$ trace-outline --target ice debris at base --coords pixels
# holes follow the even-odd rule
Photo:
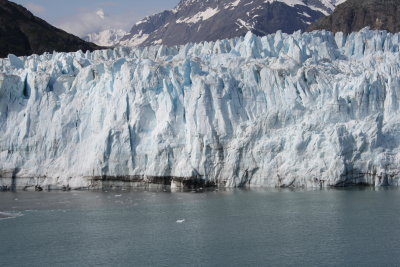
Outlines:
[[[0,59],[0,177],[0,185],[15,183],[20,186],[33,184],[78,187],[90,186],[94,177],[144,177],[161,177],[199,178],[216,184],[228,186],[311,187],[352,184],[397,185],[400,177],[400,52],[400,35],[366,29],[348,36],[322,31],[289,35],[279,33],[260,38],[250,33],[241,38],[174,47],[157,46],[142,48],[122,48],[83,53],[58,53],[20,58],[11,55],[6,59]]]

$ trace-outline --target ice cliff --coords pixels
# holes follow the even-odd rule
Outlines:
[[[400,35],[365,29],[359,32],[346,35],[322,31],[289,35],[280,32],[260,38],[250,33],[241,38],[174,47],[156,46],[141,48],[122,48],[83,53],[57,53],[19,58],[12,55],[0,61],[0,185],[11,186],[98,187],[104,182],[157,183],[167,184],[176,181],[196,180],[223,186],[313,187],[352,184],[397,185],[400,177]]]

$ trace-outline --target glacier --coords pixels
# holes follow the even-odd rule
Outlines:
[[[152,184],[175,187],[194,185],[232,187],[323,187],[361,184],[378,186],[398,185],[400,174],[400,35],[366,29],[349,35],[320,31],[309,33],[297,32],[291,35],[280,33],[259,37],[251,33],[239,38],[172,47],[160,46],[129,48],[125,47],[91,52],[57,53],[0,59],[0,186],[22,188],[97,188],[122,185],[139,186]]]

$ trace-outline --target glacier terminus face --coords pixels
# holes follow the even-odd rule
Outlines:
[[[400,177],[400,112],[400,35],[366,29],[349,35],[335,34],[324,31],[287,35],[280,32],[260,38],[250,33],[240,38],[173,47],[155,46],[140,48],[120,48],[83,53],[55,53],[18,58],[12,55],[0,62],[0,186],[30,187],[37,185],[43,187],[99,188],[106,183],[159,183],[180,186],[187,181],[201,181],[206,184],[231,187],[242,186],[287,187],[322,187],[354,184],[397,185]]]

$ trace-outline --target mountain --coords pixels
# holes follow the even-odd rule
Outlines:
[[[249,1],[243,0],[182,0],[175,9],[162,12],[145,18],[134,25],[129,34],[122,39],[120,44],[125,46],[140,45],[146,46],[154,44],[177,45],[191,42],[212,41],[220,39],[231,38],[244,35],[249,31],[261,36],[281,30],[286,33],[292,33],[298,30],[305,30],[310,24],[318,19],[331,13],[337,4],[343,2],[343,0],[256,0]]]
[[[323,29],[335,32],[341,32],[348,33],[358,31],[363,28],[368,26],[372,29],[386,30],[394,33],[400,31],[400,0],[348,0],[348,1],[338,6],[334,13],[327,17],[322,18],[313,24],[307,29],[310,31]]]
[[[291,187],[322,187],[358,184],[383,185],[400,185],[400,59],[399,55],[400,33],[392,34],[365,29],[347,36],[321,31],[288,35],[279,32],[261,38],[249,33],[244,37],[176,47],[157,46],[128,48],[120,47],[113,50],[99,50],[92,53],[67,53],[20,58],[12,57],[0,61],[0,186],[33,187],[37,185],[53,188],[96,188],[104,186],[134,186],[152,183],[176,186],[197,185]]]
[[[51,52],[55,51],[62,52],[71,52],[79,50],[94,50],[100,48],[92,43],[86,42],[75,36],[52,26],[43,20],[35,16],[25,8],[12,2],[5,0],[0,0],[0,57],[5,57],[10,53],[19,56],[35,54],[41,54],[45,52]]]
[[[109,29],[97,33],[93,33],[86,35],[88,36],[83,37],[83,40],[94,43],[100,46],[109,47],[114,46],[119,43],[120,40],[128,33],[123,30],[119,29]]]

